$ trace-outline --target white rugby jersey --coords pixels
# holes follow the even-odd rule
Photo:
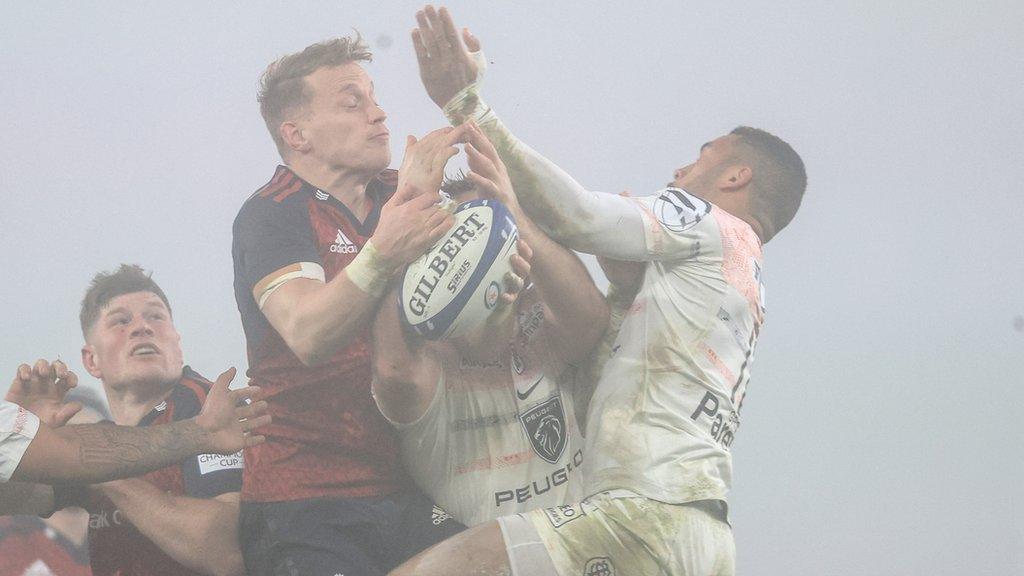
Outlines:
[[[7,482],[18,466],[26,450],[38,431],[39,421],[34,414],[16,404],[0,400],[0,482]]]
[[[519,200],[531,217],[559,242],[574,250],[618,259],[649,262],[642,287],[624,321],[600,377],[587,414],[584,474],[586,496],[611,489],[626,489],[655,500],[672,503],[725,498],[731,483],[731,446],[739,426],[739,415],[759,328],[763,321],[762,251],[759,238],[747,223],[680,189],[668,188],[651,197],[631,198],[588,191],[558,167],[517,139],[479,96],[476,84],[461,91],[444,108],[453,125],[471,119],[486,133],[506,165]],[[478,65],[486,61],[477,53]]]
[[[461,358],[452,347],[444,347],[441,355],[442,375],[435,396],[423,417],[410,425],[398,425],[405,466],[419,487],[447,512],[468,526],[506,515],[573,502],[583,497],[579,470],[584,454],[572,398],[571,375],[564,363],[550,353],[549,332],[545,329],[543,307],[536,299],[536,290],[530,289],[520,299],[515,336],[509,348],[486,364],[473,363]]]
[[[740,423],[739,416],[758,332],[764,319],[761,242],[747,223],[679,189],[668,189],[657,196],[636,199],[635,203],[643,216],[647,248],[650,258],[642,287],[625,318],[598,383],[588,413],[587,440],[588,459],[584,466],[587,493],[624,487],[662,502],[683,502],[707,499],[724,499],[732,480],[729,450]]]

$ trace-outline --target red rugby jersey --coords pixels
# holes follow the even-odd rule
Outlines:
[[[262,387],[274,423],[260,430],[267,442],[247,451],[242,498],[246,501],[284,501],[323,497],[367,497],[388,494],[398,489],[400,470],[395,432],[380,414],[372,398],[369,329],[368,325],[323,365],[304,366],[262,314],[252,294],[254,286],[269,275],[295,263],[313,263],[322,267],[328,283],[353,260],[375,229],[382,205],[395,190],[396,172],[386,171],[368,185],[367,193],[374,205],[363,223],[359,221],[343,203],[300,179],[288,168],[280,165],[271,181],[256,191],[243,205],[233,226],[234,290],[247,340],[250,383]]]
[[[120,511],[107,498],[95,497],[84,506],[89,512],[89,546],[92,569],[94,576],[190,576],[199,574],[188,569],[173,560],[125,519]],[[189,457],[179,464],[154,471],[141,477],[161,490],[169,493],[197,498],[210,498],[224,493],[241,491],[243,459],[239,453],[230,457],[206,454]],[[161,425],[194,417],[200,412],[211,383],[186,366],[182,378],[165,401],[158,405],[140,421],[139,426]]]
[[[38,518],[30,516],[0,517],[0,576],[90,576],[88,549],[84,546],[79,547],[48,526]]]

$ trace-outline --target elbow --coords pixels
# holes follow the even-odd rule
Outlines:
[[[304,366],[311,367],[317,366],[325,362],[329,356],[329,352],[323,344],[323,340],[309,330],[303,331],[296,327],[280,332],[281,337],[295,356]]]
[[[378,355],[373,367],[374,388],[382,395],[388,397],[400,397],[411,391],[415,387],[414,376],[410,363],[400,364],[390,359],[380,357],[384,355]]]

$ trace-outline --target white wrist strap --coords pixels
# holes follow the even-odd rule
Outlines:
[[[365,293],[374,296],[380,296],[384,291],[388,281],[394,271],[394,267],[381,256],[371,241],[368,240],[354,259],[344,269],[350,281]]]

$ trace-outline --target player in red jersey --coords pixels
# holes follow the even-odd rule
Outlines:
[[[263,117],[283,160],[270,181],[247,200],[233,223],[235,293],[247,339],[250,381],[264,389],[275,422],[265,430],[267,443],[248,452],[242,495],[241,538],[249,576],[276,574],[382,574],[408,556],[462,528],[407,483],[400,470],[395,433],[376,408],[370,391],[371,371],[368,326],[394,272],[419,256],[452,225],[452,217],[436,205],[445,163],[454,153],[464,130],[445,128],[418,140],[410,136],[400,171],[384,171],[391,159],[385,112],[375,102],[373,81],[360,64],[371,58],[360,38],[339,38],[310,46],[271,64],[263,75],[259,97]]]
[[[244,572],[237,536],[238,508],[242,463],[241,451],[227,455],[198,454],[138,478],[131,478],[88,487],[62,485],[35,495],[40,504],[57,510],[67,505],[81,505],[90,512],[90,553],[94,575],[147,576],[201,574],[240,574]],[[123,426],[147,428],[186,421],[200,413],[213,385],[182,364],[180,337],[175,328],[167,298],[157,284],[137,266],[123,266],[113,274],[97,274],[82,303],[81,324],[86,341],[81,357],[87,372],[102,381],[115,422]],[[22,401],[46,419],[53,420],[63,393],[57,385],[24,395]],[[225,387],[233,372],[229,371],[219,382]]]

